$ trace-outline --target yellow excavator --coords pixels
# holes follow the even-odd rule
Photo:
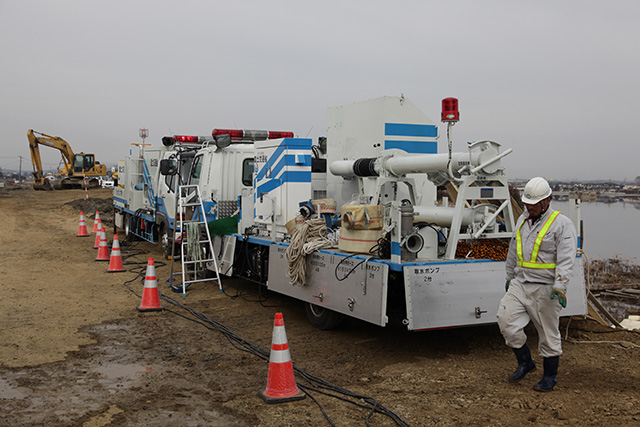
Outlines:
[[[100,185],[99,178],[106,175],[106,166],[101,164],[95,160],[94,154],[82,153],[75,154],[68,143],[62,138],[41,133],[30,129],[27,133],[30,149],[33,168],[34,182],[34,189],[39,190],[45,190],[79,188],[84,188],[86,178],[87,187],[91,188],[95,188]],[[55,148],[61,152],[64,167],[59,170],[60,178],[56,180],[53,184],[44,176],[39,148],[39,145]]]

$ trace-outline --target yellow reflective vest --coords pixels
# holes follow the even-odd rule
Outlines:
[[[520,267],[540,269],[555,269],[556,265],[555,263],[537,263],[537,257],[542,241],[552,224],[560,213],[559,211],[554,211],[547,219],[545,223],[539,232],[536,238],[530,260],[524,260],[523,253],[523,247],[521,235],[521,229],[524,222],[519,227],[516,235],[517,245],[517,253],[518,259],[516,265]]]
[[[550,208],[535,224],[528,222],[528,216],[526,212],[519,218],[511,240],[505,266],[506,280],[516,279],[522,283],[548,284],[565,291],[571,277],[576,258],[576,247],[577,239],[575,227],[569,218]]]

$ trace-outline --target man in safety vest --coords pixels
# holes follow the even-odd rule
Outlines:
[[[575,264],[577,245],[576,229],[569,218],[550,208],[552,190],[546,180],[540,177],[531,179],[525,186],[522,198],[526,209],[517,222],[516,229],[511,240],[506,262],[506,293],[501,300],[497,315],[499,327],[507,345],[513,349],[518,362],[517,370],[508,378],[512,381],[518,381],[536,367],[527,344],[524,329],[531,320],[539,335],[538,352],[544,359],[544,371],[542,380],[533,387],[538,391],[551,391],[556,384],[559,357],[562,353],[559,325],[560,310],[567,304],[566,290]]]

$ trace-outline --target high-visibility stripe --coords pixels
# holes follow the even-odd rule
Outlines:
[[[553,269],[557,266],[556,265],[555,263],[539,263],[523,261],[517,261],[517,266],[522,267],[528,268],[549,269]]]
[[[539,250],[543,239],[554,221],[560,213],[559,211],[554,211],[549,217],[539,232],[534,243],[534,245],[531,256],[530,261],[525,261],[523,255],[523,247],[521,235],[521,229],[525,221],[520,226],[516,234],[517,250],[518,261],[517,262],[517,266],[526,268],[543,269],[555,269],[556,265],[555,263],[538,263],[537,260]]]
[[[559,211],[554,211],[547,220],[538,234],[535,242],[533,252],[532,250],[531,260],[537,260],[537,256],[539,251],[540,246],[544,236],[548,231],[551,225],[559,214]]]
[[[286,332],[284,328],[284,326],[274,326],[273,332],[272,335],[272,344],[285,344],[287,343],[287,339]]]
[[[291,358],[289,349],[285,350],[274,350],[272,349],[270,353],[270,363],[282,363],[291,362]]]

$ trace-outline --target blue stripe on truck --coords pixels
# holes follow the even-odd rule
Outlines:
[[[385,123],[385,136],[400,136],[423,137],[438,137],[438,130],[435,125],[417,124],[391,123]]]

